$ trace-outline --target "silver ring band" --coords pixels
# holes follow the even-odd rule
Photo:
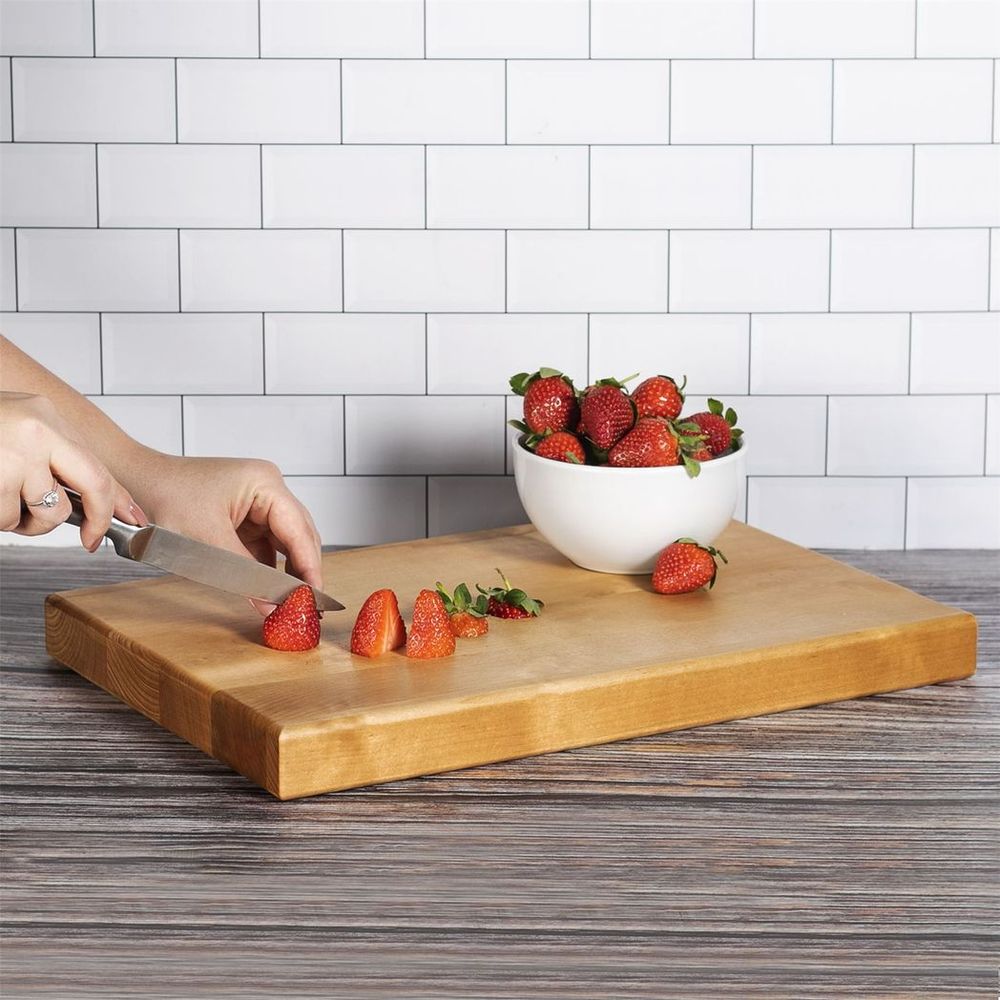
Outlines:
[[[31,507],[39,507],[52,508],[58,505],[60,500],[60,496],[57,488],[58,484],[54,481],[52,489],[45,493],[39,501],[35,502],[26,502],[26,506]]]

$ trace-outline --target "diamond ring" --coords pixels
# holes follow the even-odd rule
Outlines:
[[[40,500],[36,502],[26,502],[26,506],[31,507],[39,507],[52,508],[58,505],[60,498],[57,488],[57,484],[53,482],[53,488],[44,494]]]

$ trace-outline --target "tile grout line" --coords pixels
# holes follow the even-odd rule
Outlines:
[[[830,113],[830,144],[834,145],[835,104],[835,70],[836,60],[831,58],[831,78]]]
[[[983,445],[983,476],[987,476],[988,453],[989,435],[988,437],[989,423],[990,400],[988,392],[984,396],[984,422]]]
[[[504,58],[504,138],[503,143],[506,147],[508,143],[508,119],[509,111],[508,68],[508,60]]]
[[[917,58],[918,44],[918,12],[919,0],[914,0],[913,9],[913,17],[914,21],[913,30],[913,59]]]
[[[342,405],[342,439],[343,461],[344,476],[348,475],[347,449],[346,404],[347,393],[341,395]]]
[[[596,148],[620,148],[661,149],[667,145],[676,145],[683,148],[698,148],[719,149],[745,148],[752,143],[767,148],[790,149],[814,149],[831,144],[826,141],[766,141],[743,139],[731,142],[702,140],[690,142],[674,142],[669,135],[667,141],[621,141],[589,142],[578,140],[563,142],[539,141],[506,143],[502,141],[430,142],[437,147],[466,149],[475,148],[502,149],[506,145],[522,148],[559,148],[590,145]],[[24,146],[66,145],[70,146],[91,145],[96,141],[106,146],[164,147],[177,141],[173,139],[117,140],[60,138],[56,139],[30,139],[13,140]],[[305,140],[273,143],[302,149],[333,147],[344,145],[370,147],[422,147],[425,142],[408,139],[372,140],[345,142],[329,139],[314,141]],[[956,146],[992,147],[998,144],[989,139],[983,140],[923,140],[917,143],[923,147],[947,148]],[[894,140],[833,142],[839,148],[879,148],[910,147],[914,143]],[[195,147],[222,146],[250,146],[259,144],[245,139],[235,140],[212,138],[185,141],[185,145]],[[965,226],[949,228],[971,228]]]
[[[423,26],[422,24],[423,32],[423,59],[427,59],[427,0],[422,0]]]
[[[910,229],[915,228],[915,184],[916,150],[916,144],[912,144],[911,175],[911,210]]]
[[[182,278],[181,257],[180,228],[177,228],[177,273],[178,295],[178,313],[182,312]]]
[[[828,313],[832,312],[832,229],[828,230],[829,235],[828,242],[828,286],[827,309]]]
[[[95,182],[95,228],[100,229],[100,215],[99,156],[98,152],[99,146],[95,141],[94,148]]]
[[[673,100],[672,69],[673,59],[668,60],[668,98],[667,145],[672,145],[672,132],[673,112],[672,108]]]
[[[429,321],[429,314],[424,312],[424,395],[429,396],[429,335],[428,331]]]
[[[345,262],[345,231],[342,227],[340,230],[340,252],[341,260],[340,264],[341,276],[341,313],[346,313]]]
[[[99,366],[99,375],[100,393],[103,397],[105,391],[104,358],[103,335],[103,315],[99,311],[97,315],[98,321]]]
[[[424,488],[425,510],[425,537],[430,537],[429,530],[429,475],[424,475]]]
[[[13,257],[14,289],[14,312],[20,312],[19,293],[18,262],[18,251],[17,242],[18,228],[14,227],[12,231]]]
[[[508,256],[508,230],[504,229],[504,306],[503,313],[508,314]]]
[[[752,0],[751,5],[751,58],[756,59],[756,0]]]
[[[264,189],[263,166],[263,144],[259,144],[259,187],[260,209],[260,229],[264,228],[263,224],[264,216]]]
[[[754,229],[754,218],[753,214],[754,204],[754,179],[755,157],[755,147],[752,143],[750,146],[750,170],[749,215],[749,229]]]
[[[987,286],[986,309],[987,313],[992,310],[992,257],[993,249],[992,245],[993,241],[993,228],[988,231],[987,250]]]
[[[427,166],[428,160],[428,146],[424,143],[423,150],[423,226],[425,230],[428,228],[428,170]]]
[[[257,38],[258,48],[257,57],[258,59],[262,58],[262,48],[261,9],[261,0],[257,0]]]
[[[186,452],[185,427],[184,410],[185,410],[184,403],[185,397],[183,393],[179,395],[180,411],[181,454],[183,456]]]
[[[586,227],[589,231],[592,226],[592,148],[589,144],[587,147],[587,223]]]
[[[175,129],[174,142],[176,145],[179,141],[179,109],[178,86],[178,60],[175,56],[173,60],[174,80],[174,97]]]
[[[588,60],[592,58],[592,0],[587,0],[587,16],[588,38]]]
[[[92,30],[92,53],[94,58],[96,58],[96,0],[91,0]]]
[[[266,331],[266,322],[265,313],[261,311],[261,350],[262,372],[261,395],[267,396],[267,370]]]
[[[746,395],[752,395],[752,355],[753,325],[753,313],[748,313],[748,343],[747,366],[747,384]]]
[[[909,477],[902,477],[904,486],[903,534],[903,551],[907,551],[908,537],[908,499]]]
[[[906,394],[911,395],[912,375],[912,341],[913,319],[913,313],[910,311],[908,323],[908,340],[907,363],[907,381]]]
[[[339,129],[340,145],[344,145],[344,115],[343,111],[344,103],[343,70],[344,58],[338,59],[338,78],[339,100]]]
[[[825,418],[824,451],[824,477],[828,476],[829,472],[829,456],[830,434],[830,395],[826,394]]]

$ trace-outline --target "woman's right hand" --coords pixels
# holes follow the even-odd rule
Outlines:
[[[74,439],[50,401],[41,396],[3,391],[0,395],[0,529],[28,536],[44,534],[66,521],[71,509],[62,484],[81,494],[85,519],[80,532],[82,545],[91,553],[99,546],[114,516],[127,524],[144,525],[147,520],[129,494],[94,455]],[[53,488],[59,495],[58,503],[50,508],[37,503]]]

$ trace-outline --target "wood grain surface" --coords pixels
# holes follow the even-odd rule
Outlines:
[[[437,580],[477,580],[499,565],[520,586],[547,602],[542,617],[526,623],[493,620],[488,637],[459,644],[453,655],[432,662],[414,661],[397,652],[370,660],[349,653],[353,613],[328,615],[319,647],[304,653],[279,653],[261,644],[259,619],[244,599],[175,576],[52,594],[46,604],[46,635],[49,654],[282,799],[288,799],[863,696],[967,677],[975,670],[976,628],[974,617],[738,522],[732,522],[717,543],[730,557],[718,589],[665,598],[652,591],[648,577],[587,572],[560,555],[529,524],[325,554],[323,585],[356,612],[375,585],[394,587],[409,618],[414,595]]]
[[[997,992],[999,557],[990,553],[842,553],[844,560],[977,615],[980,628],[979,671],[969,680],[291,802],[278,801],[44,655],[42,601],[50,591],[136,578],[144,571],[106,553],[6,549],[0,555],[3,660],[0,717],[3,743],[2,993],[3,997],[199,997],[624,998],[995,997]]]

